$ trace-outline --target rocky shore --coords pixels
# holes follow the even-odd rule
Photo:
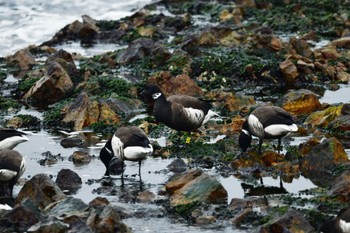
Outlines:
[[[323,223],[332,218],[343,208],[348,206],[350,194],[349,158],[344,149],[350,148],[350,104],[348,99],[336,104],[326,104],[319,101],[325,90],[334,90],[350,82],[350,3],[346,1],[262,1],[258,0],[212,1],[163,0],[150,5],[128,17],[114,21],[96,20],[86,15],[61,29],[49,40],[40,45],[31,45],[10,56],[0,59],[0,90],[11,90],[10,95],[0,95],[0,112],[2,116],[14,114],[13,118],[0,121],[1,127],[18,128],[35,131],[43,128],[53,132],[58,130],[75,131],[88,129],[108,137],[121,125],[139,125],[152,139],[167,135],[166,145],[162,146],[154,142],[154,157],[175,158],[168,170],[175,174],[158,194],[144,189],[124,197],[125,202],[153,203],[164,208],[158,217],[171,216],[179,221],[200,227],[209,226],[219,230],[221,224],[249,232],[319,232]],[[132,232],[132,227],[122,223],[127,211],[110,204],[108,199],[98,196],[88,204],[65,193],[61,190],[79,189],[82,185],[78,175],[73,171],[66,169],[59,173],[56,180],[40,173],[25,181],[23,187],[15,198],[2,197],[1,202],[11,204],[12,210],[0,210],[0,232]],[[214,110],[222,116],[222,120],[209,122],[200,132],[186,133],[181,138],[182,148],[177,147],[177,133],[156,122],[151,115],[131,121],[133,117],[147,112],[147,105],[138,94],[147,81],[157,83],[166,95],[181,93],[212,100]],[[285,142],[283,155],[276,153],[271,140],[264,145],[264,152],[260,157],[255,146],[243,154],[238,147],[238,135],[245,118],[251,110],[262,105],[274,105],[282,107],[296,117],[299,130],[294,136],[308,138],[295,147]],[[289,195],[283,187],[266,187],[258,181],[269,176],[280,177],[281,181],[289,183],[301,176],[311,180],[318,188],[306,191],[312,198]],[[254,185],[246,184],[245,198],[228,200],[227,191],[209,171],[214,169],[224,177],[234,175],[243,180],[255,180]],[[73,41],[87,47],[99,44],[115,44],[116,49],[93,57],[85,57],[54,48]],[[45,113],[43,121],[32,115],[16,114],[22,107],[35,108]],[[101,183],[100,193],[113,193],[109,178],[91,181]],[[88,164],[91,159],[88,154],[77,153],[72,156],[72,162]],[[61,143],[62,147],[79,145],[85,142],[75,138]],[[9,74],[19,78],[19,83],[9,84],[4,81]],[[268,198],[277,199],[281,205],[271,207],[267,202]],[[218,135],[225,136],[213,144],[204,143]]]

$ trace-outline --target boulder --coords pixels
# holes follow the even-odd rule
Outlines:
[[[341,165],[348,162],[348,158],[343,146],[336,138],[332,137],[315,146],[301,159],[300,164],[300,168],[302,173],[305,177],[310,179],[315,185],[322,187],[328,187],[332,183],[333,179],[333,173],[337,166]]]
[[[65,194],[62,191],[52,179],[48,175],[44,174],[37,174],[25,183],[19,193],[16,199],[16,203],[20,203],[27,199],[31,200],[38,208],[43,210],[49,205],[55,202],[65,198]]]
[[[340,106],[331,106],[323,110],[317,111],[312,113],[308,116],[304,122],[304,126],[305,125],[309,127],[326,127],[337,117],[341,114],[342,105],[338,105]]]
[[[179,175],[176,175],[165,185],[167,193],[170,195],[170,205],[174,207],[193,204],[196,203],[221,203],[227,201],[227,192],[220,182],[213,177],[206,174],[201,170],[195,169]]]
[[[90,100],[86,92],[82,92],[71,104],[66,106],[62,111],[63,118],[62,122],[66,124],[72,124],[75,131],[80,130],[87,126],[97,122],[103,122],[107,124],[116,124],[120,122],[119,116],[104,102],[94,101],[90,101]]]
[[[321,108],[321,104],[318,99],[317,95],[311,91],[306,89],[301,89],[297,90],[290,90],[282,99],[282,106],[285,110],[294,115],[310,114],[311,113]]]
[[[7,65],[15,68],[15,75],[19,77],[21,77],[25,75],[27,71],[31,69],[34,64],[35,66],[36,62],[34,56],[30,53],[29,48],[25,48],[27,49],[24,49],[17,51],[14,55],[6,57],[6,61]]]
[[[285,214],[281,216],[277,216],[272,222],[258,228],[258,229],[252,232],[257,233],[263,233],[267,232],[272,233],[278,233],[282,232],[297,233],[303,232],[304,233],[311,233],[315,232],[315,230],[303,215],[299,212],[295,210],[291,209],[289,209]]]
[[[55,181],[59,188],[64,191],[67,191],[68,194],[75,194],[82,186],[82,180],[79,175],[75,172],[69,169],[61,169],[58,173]]]
[[[279,67],[283,76],[284,79],[287,85],[289,86],[294,84],[299,75],[298,70],[296,66],[291,60],[288,59],[279,64]]]
[[[29,100],[33,105],[40,106],[47,106],[51,104],[55,103],[65,98],[73,89],[74,85],[70,77],[66,71],[59,63],[54,61],[55,62],[51,62],[47,68],[47,73],[33,85],[23,97],[23,100],[28,102]]]
[[[347,170],[335,179],[329,191],[329,193],[330,195],[339,197],[342,201],[347,203],[348,202],[350,201],[350,172]]]

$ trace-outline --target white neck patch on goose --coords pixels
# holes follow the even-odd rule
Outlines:
[[[158,93],[156,93],[152,94],[152,97],[154,100],[158,98],[162,95],[159,91]]]

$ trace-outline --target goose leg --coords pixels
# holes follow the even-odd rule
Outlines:
[[[259,147],[258,151],[259,155],[261,155],[262,149],[261,150],[263,140],[261,139],[259,139],[259,145],[258,145]]]
[[[278,141],[278,148],[277,149],[279,154],[281,150],[281,138],[279,138]]]

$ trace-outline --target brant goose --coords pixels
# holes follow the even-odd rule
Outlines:
[[[327,221],[322,225],[321,230],[322,233],[346,233],[350,232],[350,210],[349,208],[345,208],[340,211],[335,219]]]
[[[0,150],[8,149],[12,149],[20,143],[28,141],[29,139],[27,138],[25,133],[17,130],[11,129],[0,129]]]
[[[100,159],[104,164],[106,168],[105,176],[116,175],[122,174],[122,182],[123,180],[123,175],[125,167],[123,160],[134,161],[139,161],[139,175],[141,180],[141,161],[147,158],[148,155],[152,154],[153,148],[148,138],[143,130],[136,126],[120,127],[111,138],[107,141],[105,145],[100,152]]]
[[[197,129],[203,125],[212,117],[216,116],[220,117],[218,114],[210,110],[211,105],[208,101],[199,99],[191,96],[185,95],[181,95],[177,94],[166,97],[157,85],[151,84],[147,84],[141,93],[142,97],[149,103],[153,105],[153,109],[152,113],[158,122],[161,122],[169,127],[178,131],[185,131],[189,132]]]
[[[0,151],[0,195],[3,196],[8,196],[12,197],[13,193],[13,188],[15,184],[16,184],[18,180],[23,174],[25,170],[25,160],[24,158],[18,151],[5,149]]]
[[[239,145],[244,153],[251,144],[252,136],[259,137],[259,154],[261,154],[261,148],[263,139],[278,139],[278,153],[280,152],[281,138],[287,135],[291,132],[297,132],[298,128],[294,121],[293,116],[283,109],[279,107],[275,106],[263,106],[265,107],[260,107],[252,111],[251,113],[243,124],[241,132],[239,136]]]

